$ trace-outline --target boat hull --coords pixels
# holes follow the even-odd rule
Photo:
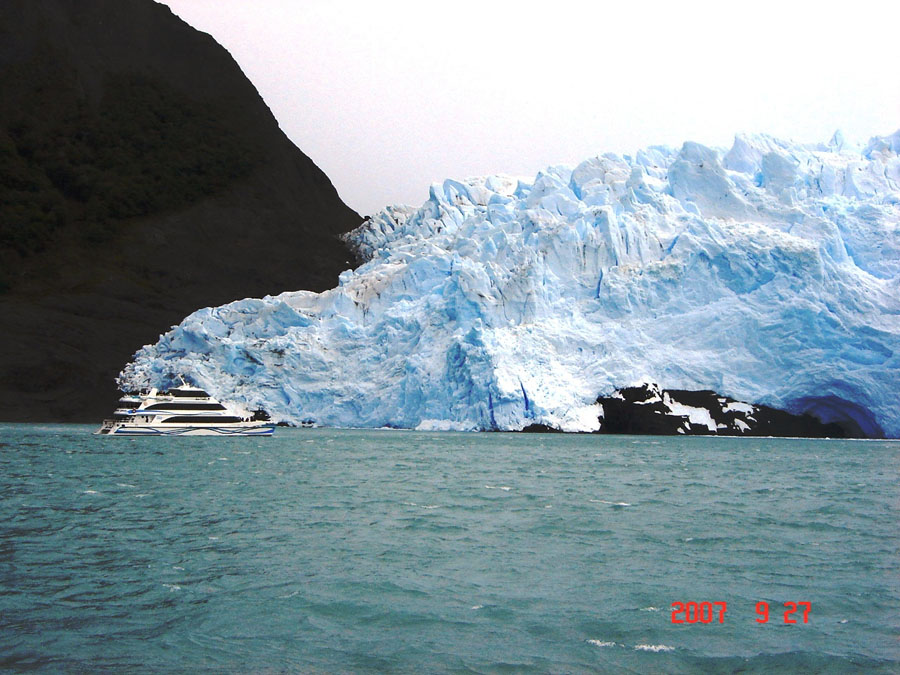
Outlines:
[[[100,435],[129,436],[268,436],[273,434],[275,425],[237,426],[188,426],[140,425],[122,424],[107,428],[102,428],[96,433]]]

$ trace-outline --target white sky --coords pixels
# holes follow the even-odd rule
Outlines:
[[[163,0],[187,23],[210,34],[228,50],[265,99],[286,134],[329,176],[345,203],[366,216],[388,204],[425,202],[431,182],[497,173],[530,176],[551,164],[574,164],[603,152],[631,153],[650,144],[680,145],[685,139],[728,148],[736,132],[762,132],[801,142],[825,142],[839,127],[850,141],[865,142],[870,136],[890,134],[900,128],[900,2],[770,2],[730,2],[569,1],[503,2],[456,0],[452,3],[325,0]]]

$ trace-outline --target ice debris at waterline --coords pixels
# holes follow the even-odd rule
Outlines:
[[[498,176],[435,184],[422,207],[388,207],[348,236],[367,263],[341,275],[339,287],[319,294],[301,291],[198,310],[153,345],[141,349],[119,378],[124,389],[164,384],[184,372],[217,397],[266,409],[276,420],[338,426],[437,429],[520,429],[536,423],[567,430],[596,430],[603,419],[597,396],[640,382],[654,382],[667,389],[711,390],[733,398],[797,412],[811,411],[826,421],[851,420],[869,436],[900,434],[900,134],[873,139],[863,150],[847,151],[838,135],[828,145],[801,146],[766,136],[738,136],[730,150],[720,152],[689,141],[678,150],[653,146],[632,156],[602,155],[572,168],[551,167],[530,181]]]

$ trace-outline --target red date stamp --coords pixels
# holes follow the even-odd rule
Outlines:
[[[724,623],[724,616],[727,610],[727,603],[723,602],[689,602],[685,603],[679,602],[672,602],[672,623],[712,623],[715,612],[714,608],[718,610],[718,623]],[[678,614],[683,614],[683,618],[678,618]]]
[[[676,624],[692,624],[699,623],[708,624],[716,621],[720,624],[724,623],[727,606],[727,602],[705,602],[675,602],[671,603],[672,610],[671,621]],[[811,610],[811,602],[797,602],[789,601],[784,603],[783,620],[785,624],[797,624],[801,616],[794,616],[802,609],[802,623],[808,623]],[[769,603],[761,601],[756,604],[757,623],[763,624],[769,622],[770,612]]]

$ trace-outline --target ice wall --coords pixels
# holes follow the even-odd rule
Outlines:
[[[873,139],[863,150],[846,150],[838,135],[827,146],[800,146],[766,136],[739,136],[726,152],[687,142],[679,150],[653,146],[632,156],[602,155],[572,168],[551,167],[530,181],[499,176],[435,184],[422,207],[389,207],[349,235],[367,263],[341,275],[339,287],[320,294],[299,291],[199,310],[136,356],[119,377],[123,388],[164,385],[183,373],[222,398],[265,408],[278,420],[340,426],[469,429],[518,429],[535,422],[570,430],[596,430],[600,411],[595,398],[622,386],[650,380],[671,389],[711,389],[736,399],[838,419],[849,416],[871,434],[900,435],[900,133]]]

